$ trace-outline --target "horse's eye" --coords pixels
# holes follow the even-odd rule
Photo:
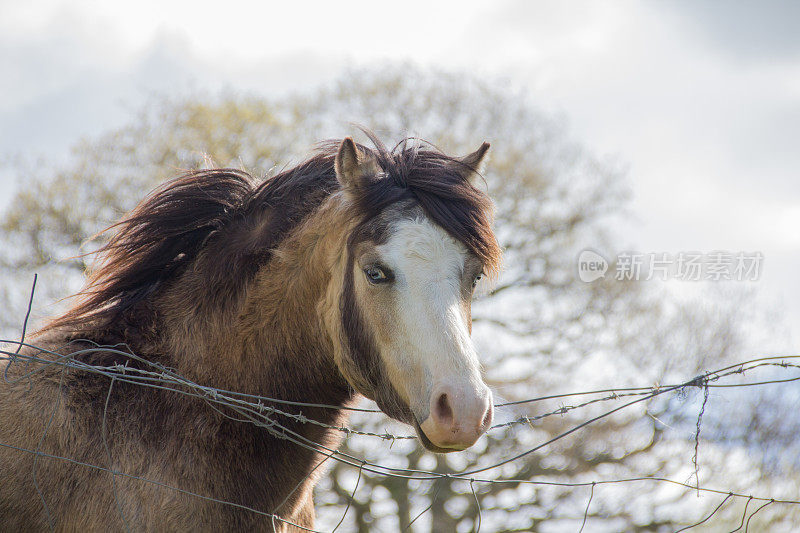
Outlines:
[[[480,273],[473,278],[472,287],[475,288],[478,282],[482,279],[483,275],[484,274]]]
[[[365,269],[365,273],[368,279],[372,283],[380,283],[388,281],[390,279],[384,271],[384,270],[376,266],[372,266]]]

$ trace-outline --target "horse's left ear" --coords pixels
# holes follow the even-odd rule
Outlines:
[[[370,154],[366,154],[360,151],[351,137],[346,137],[342,142],[335,158],[335,168],[336,176],[339,182],[345,190],[349,189],[354,190],[360,188],[364,181],[373,177],[380,171],[378,164],[374,157]]]
[[[477,185],[477,181],[484,171],[486,163],[488,159],[487,155],[491,144],[485,141],[476,151],[458,159],[460,164],[459,169],[463,177],[469,181],[473,186]]]

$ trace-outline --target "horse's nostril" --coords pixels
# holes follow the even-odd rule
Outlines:
[[[453,413],[447,394],[443,393],[437,399],[435,416],[441,424],[445,424],[449,425],[453,420]]]
[[[462,450],[472,445],[491,425],[493,415],[491,393],[484,387],[475,387],[471,382],[456,382],[454,383],[443,383],[435,387],[430,397],[430,407],[429,416],[420,425],[419,429],[434,446],[438,447],[437,451]]]

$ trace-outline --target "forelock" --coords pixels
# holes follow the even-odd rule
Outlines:
[[[463,171],[463,163],[431,147],[425,146],[413,139],[405,139],[389,151],[374,135],[368,134],[374,144],[374,149],[359,144],[360,150],[375,157],[381,169],[379,174],[366,181],[353,195],[359,213],[363,215],[365,223],[379,216],[389,207],[400,202],[411,205],[418,205],[432,222],[444,229],[447,233],[467,247],[483,264],[487,274],[497,274],[502,253],[492,230],[492,203],[488,196],[469,182]]]

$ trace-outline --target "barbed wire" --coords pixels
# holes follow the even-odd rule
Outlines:
[[[23,342],[0,338],[0,344],[16,344],[56,358],[52,360],[0,349],[0,361],[6,360],[13,363],[19,360],[36,363],[41,366],[12,380],[5,376],[5,382],[11,383],[34,376],[48,366],[64,366],[102,375],[113,380],[157,388],[214,400],[224,400],[244,406],[249,406],[262,413],[273,414],[347,434],[374,437],[386,440],[416,439],[416,435],[396,435],[388,432],[378,433],[359,430],[344,426],[334,426],[305,416],[301,413],[292,413],[266,404],[275,403],[300,407],[336,408],[332,405],[299,402],[226,390],[198,384],[181,376],[175,371],[136,355],[129,351],[120,350],[121,345],[101,345],[87,339],[76,339],[66,344],[64,348],[74,343],[94,344],[93,348],[82,349],[63,355],[58,351]],[[741,383],[721,384],[715,382],[723,378],[734,375],[742,375],[757,368],[772,367],[787,369],[800,369],[800,364],[790,363],[786,359],[799,359],[800,355],[780,355],[749,360],[706,373],[680,384],[633,388],[623,388],[596,390],[549,396],[498,404],[497,407],[567,397],[594,395],[601,393],[610,394],[573,405],[563,405],[554,410],[533,416],[522,416],[510,421],[496,424],[490,427],[489,431],[520,425],[531,425],[535,422],[556,415],[562,415],[598,403],[633,397],[649,399],[667,392],[679,391],[693,387],[701,388],[710,387],[745,387],[792,382],[800,380],[800,375],[790,378]],[[132,360],[152,366],[155,370],[148,370],[117,363],[106,366],[89,364],[75,360],[77,356],[105,353],[127,357]],[[379,410],[351,408],[351,410],[368,413],[383,413]],[[182,390],[174,387],[184,387],[190,390]]]
[[[350,436],[371,437],[389,441],[415,439],[415,435],[395,435],[388,432],[380,433],[333,425],[278,407],[339,409],[343,406],[293,401],[232,391],[194,382],[171,368],[137,355],[125,344],[103,345],[87,339],[75,339],[56,348],[45,348],[25,341],[35,286],[35,278],[20,340],[0,339],[0,345],[11,345],[11,349],[0,349],[0,361],[6,361],[2,379],[9,384],[27,380],[30,387],[34,378],[49,367],[60,367],[59,387],[63,387],[63,376],[68,369],[100,375],[110,380],[100,429],[109,466],[96,465],[41,451],[41,447],[57,409],[57,403],[35,450],[0,442],[0,446],[34,455],[33,480],[52,531],[55,523],[36,478],[36,462],[40,458],[59,460],[109,473],[113,478],[114,497],[124,528],[130,530],[117,493],[116,477],[122,476],[223,505],[231,506],[307,531],[317,531],[282,518],[278,513],[292,494],[326,461],[333,460],[358,469],[358,476],[343,514],[333,531],[339,528],[344,521],[364,473],[418,481],[448,480],[467,482],[477,504],[478,516],[475,528],[480,529],[481,508],[474,484],[512,484],[571,488],[592,487],[583,517],[581,530],[589,517],[589,508],[597,486],[640,482],[665,483],[704,493],[724,495],[725,499],[705,518],[680,530],[684,531],[699,526],[713,517],[731,499],[747,499],[740,527],[746,531],[754,515],[769,505],[800,505],[800,501],[747,494],[701,486],[698,476],[694,485],[663,477],[647,476],[576,482],[476,477],[528,456],[572,434],[620,411],[669,393],[683,394],[689,388],[704,389],[704,402],[697,420],[694,463],[696,476],[700,426],[709,387],[731,388],[760,386],[798,381],[800,376],[739,383],[718,383],[726,378],[769,367],[787,370],[800,370],[800,364],[793,363],[800,355],[765,356],[744,361],[698,375],[684,382],[670,385],[642,387],[625,387],[567,393],[530,398],[495,404],[499,408],[557,399],[586,397],[590,399],[533,416],[523,416],[511,421],[493,425],[489,431],[509,430],[521,427],[535,427],[534,423],[549,417],[566,414],[596,404],[620,401],[624,403],[577,424],[545,441],[497,462],[452,474],[419,469],[394,467],[367,460],[312,440],[282,423],[280,419],[316,426]],[[274,510],[267,511],[205,495],[115,469],[106,438],[106,422],[112,390],[118,382],[165,391],[199,399],[226,418],[262,427],[272,436],[322,455],[321,459]],[[125,364],[94,365],[83,361],[82,357],[101,353],[124,358]],[[24,369],[12,377],[8,374],[12,366],[23,361]],[[348,410],[364,413],[381,413],[375,409],[343,407]],[[761,506],[748,515],[750,501],[762,502]],[[431,508],[432,504],[415,517],[412,523]],[[89,347],[71,350],[77,344]]]
[[[474,483],[505,483],[573,487],[591,486],[639,481],[667,482],[699,491],[729,495],[736,498],[748,498],[767,503],[800,504],[800,501],[770,498],[718,490],[657,477],[644,477],[573,483],[518,479],[497,479],[479,478],[474,475],[486,472],[535,452],[599,420],[628,407],[666,393],[680,391],[690,387],[703,387],[728,376],[739,375],[755,369],[769,366],[786,369],[800,369],[800,365],[786,362],[799,356],[785,356],[764,357],[742,362],[698,376],[680,384],[657,387],[640,387],[631,392],[631,388],[607,389],[611,394],[554,410],[543,414],[493,426],[493,430],[523,424],[529,425],[546,417],[564,414],[596,403],[631,398],[635,399],[583,422],[542,443],[505,460],[458,474],[443,474],[432,471],[390,467],[362,459],[312,441],[277,421],[268,415],[282,416],[303,424],[311,424],[350,435],[377,437],[383,439],[406,439],[415,437],[408,435],[379,434],[342,426],[330,425],[297,413],[293,413],[268,405],[274,398],[241,394],[198,384],[179,375],[172,370],[114,346],[103,346],[84,339],[79,340],[96,346],[65,354],[29,343],[0,339],[0,343],[18,344],[17,351],[0,350],[0,360],[7,360],[9,365],[21,361],[36,364],[34,368],[11,379],[6,376],[8,382],[30,379],[47,366],[54,365],[98,374],[110,378],[109,393],[115,382],[130,383],[200,398],[208,403],[230,409],[241,417],[236,419],[244,423],[252,423],[266,429],[274,436],[287,440],[301,447],[326,454],[324,460],[332,459],[374,474],[418,480],[446,478]],[[120,364],[108,365],[90,365],[75,358],[102,352],[124,356],[157,369],[151,370]],[[743,387],[797,381],[798,377],[725,385]],[[66,460],[87,466],[79,461],[0,443],[0,445],[31,453],[37,456]],[[113,469],[92,465],[115,476],[120,475],[146,481],[138,476],[131,476]],[[19,352],[22,347],[38,351],[43,355],[51,355],[53,360]],[[599,391],[586,391],[568,396],[593,395]],[[310,404],[280,400],[285,404],[305,406]],[[264,516],[280,518],[273,513],[257,511]],[[159,482],[165,488],[179,489]],[[190,494],[205,499],[201,494]]]

